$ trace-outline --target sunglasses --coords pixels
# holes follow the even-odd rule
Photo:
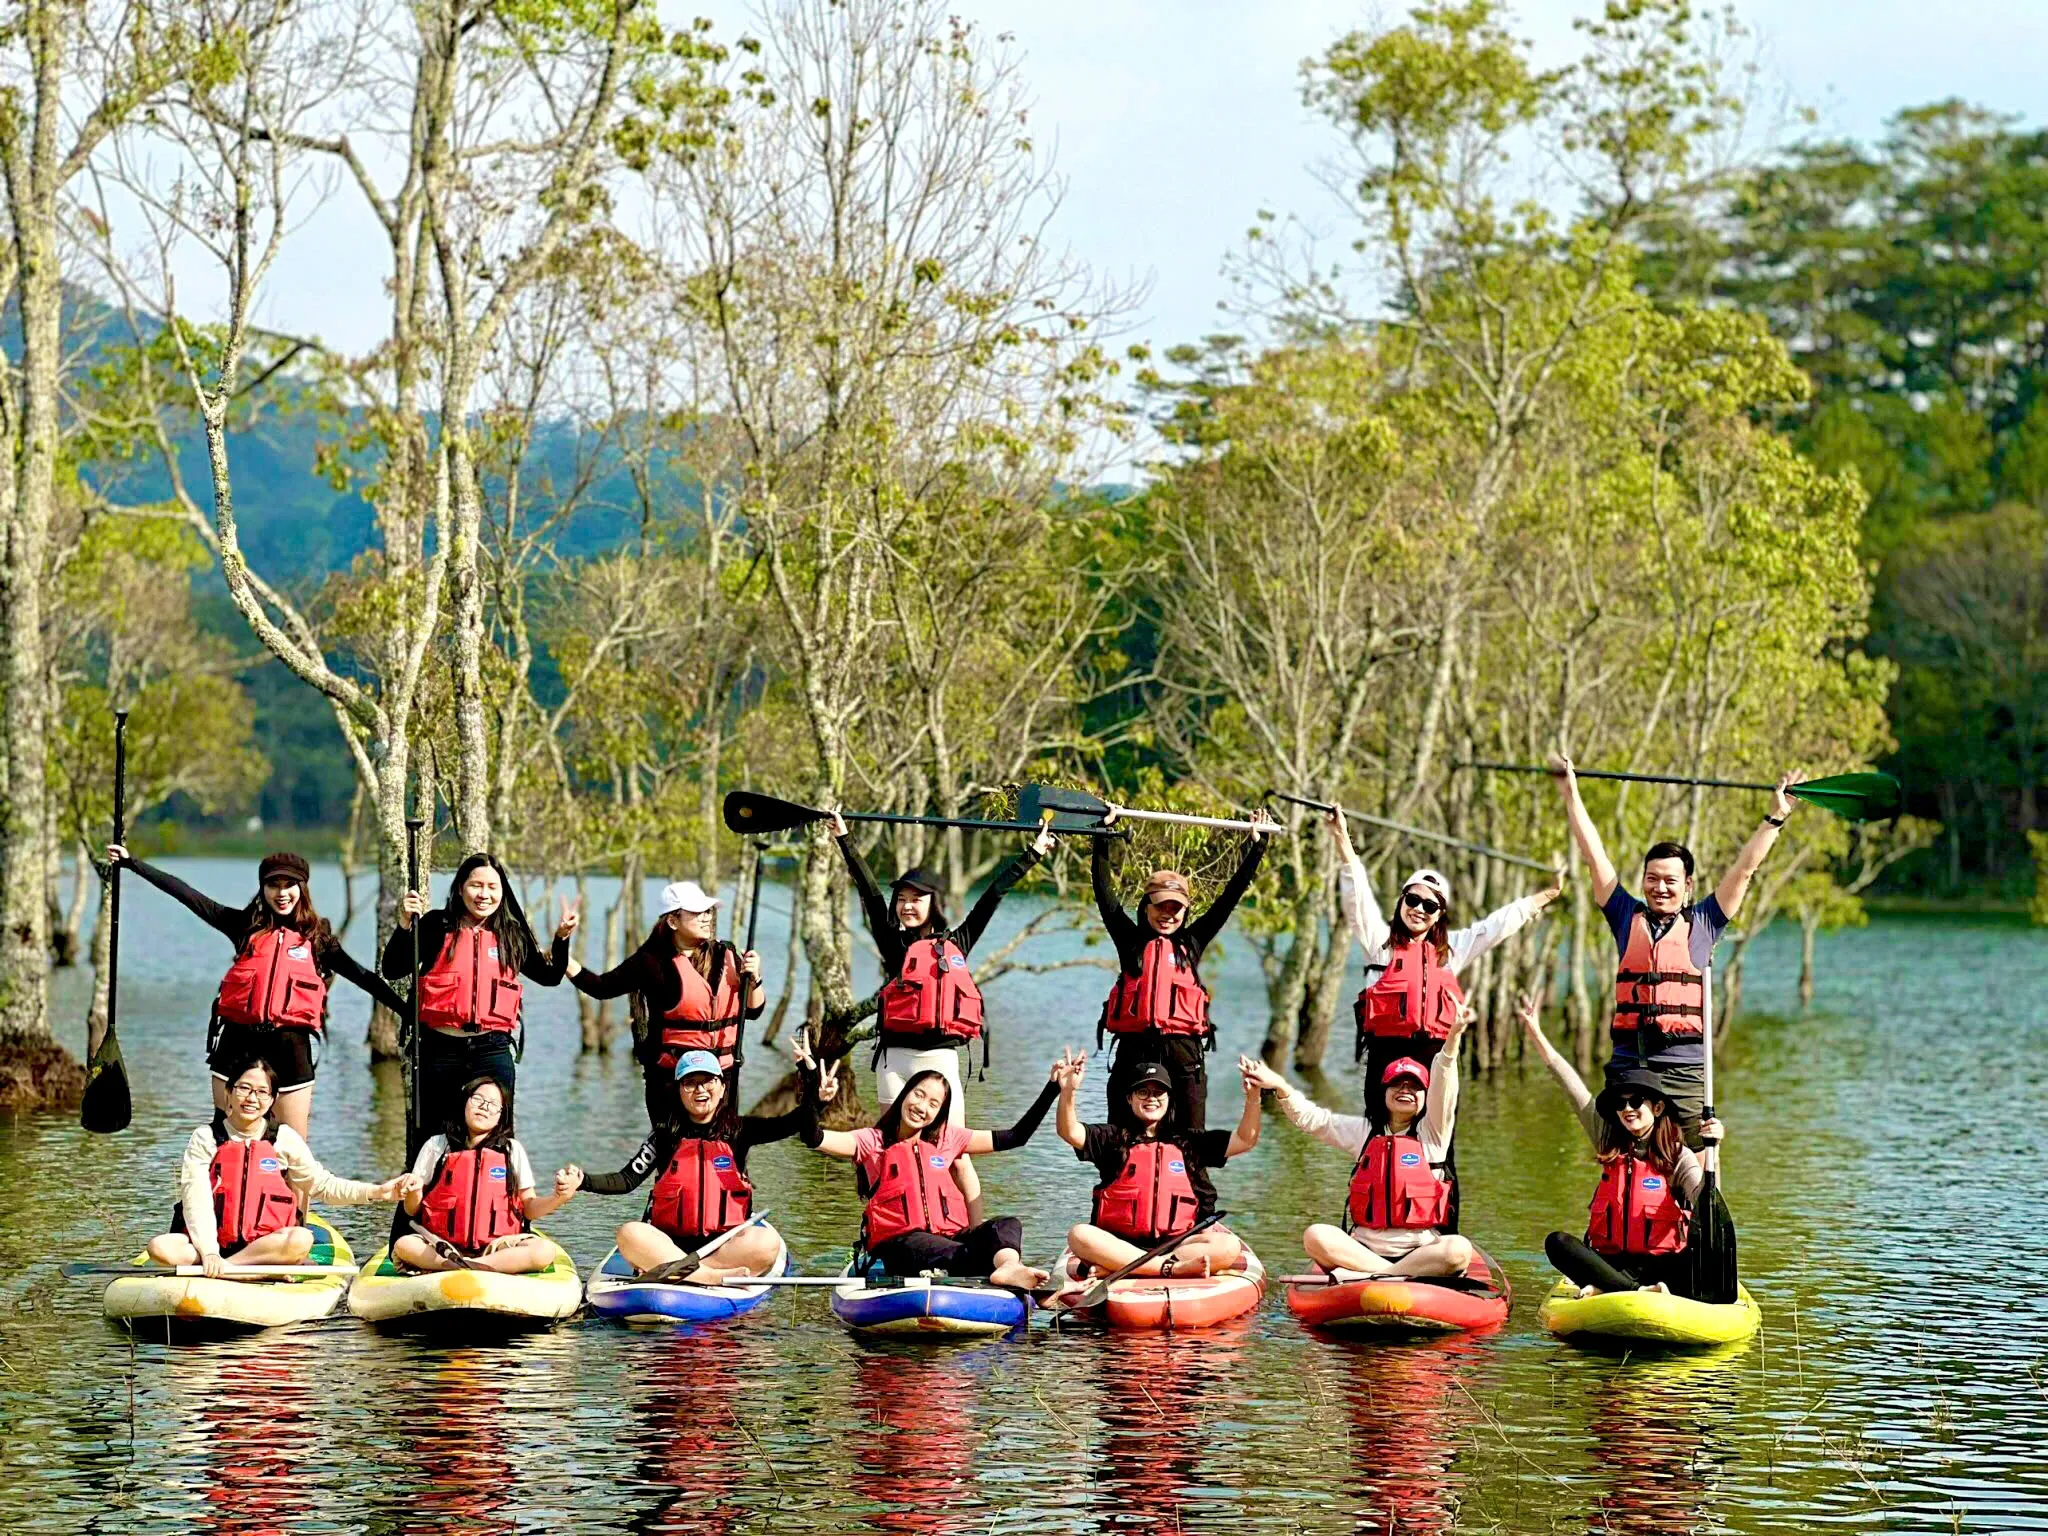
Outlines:
[[[1652,1096],[1636,1092],[1625,1092],[1616,1097],[1619,1107],[1632,1110],[1646,1108],[1658,1101]]]
[[[1409,892],[1404,892],[1402,898],[1403,905],[1425,915],[1433,915],[1442,910],[1442,904],[1434,899]]]

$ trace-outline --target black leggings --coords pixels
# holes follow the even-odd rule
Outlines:
[[[960,1234],[944,1235],[927,1231],[910,1231],[886,1240],[869,1251],[875,1266],[895,1276],[915,1276],[929,1270],[940,1271],[957,1278],[983,1278],[995,1267],[996,1256],[1003,1248],[1022,1252],[1022,1225],[1015,1217],[997,1217]]]
[[[1688,1253],[1629,1256],[1625,1266],[1593,1250],[1582,1238],[1560,1231],[1552,1231],[1545,1240],[1546,1255],[1557,1270],[1573,1283],[1583,1286],[1590,1285],[1602,1291],[1627,1291],[1663,1282],[1675,1296],[1694,1296],[1693,1269]]]
[[[495,1076],[508,1091],[516,1088],[517,1062],[511,1032],[485,1031],[458,1034],[422,1027],[420,1041],[422,1135],[433,1135],[462,1111],[461,1090],[472,1079],[486,1075]]]

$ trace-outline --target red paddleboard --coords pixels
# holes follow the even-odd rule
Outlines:
[[[1046,1304],[1080,1320],[1101,1321],[1116,1329],[1187,1330],[1212,1327],[1255,1310],[1265,1293],[1265,1268],[1247,1245],[1237,1269],[1207,1276],[1135,1277],[1113,1283],[1104,1302],[1094,1308],[1071,1312],[1071,1303],[1089,1283],[1076,1273],[1079,1267],[1070,1252],[1063,1251],[1053,1273],[1063,1288]]]
[[[1506,1279],[1488,1255],[1476,1249],[1466,1279],[1484,1288],[1474,1289],[1434,1283],[1428,1279],[1406,1280],[1371,1278],[1344,1280],[1291,1277],[1287,1294],[1288,1309],[1310,1327],[1402,1334],[1452,1333],[1495,1327],[1508,1317],[1513,1293]]]

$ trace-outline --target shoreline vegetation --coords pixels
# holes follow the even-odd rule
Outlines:
[[[1568,752],[1582,767],[1751,780],[1896,765],[1912,814],[1863,828],[1811,813],[1789,823],[1721,960],[1721,1026],[1741,1012],[1743,946],[1779,916],[1816,935],[1862,922],[1875,891],[2002,879],[2048,760],[2048,658],[2030,573],[2048,539],[2048,369],[2024,346],[2047,241],[1919,267],[1960,240],[1932,213],[2048,194],[2048,139],[1953,103],[1902,113],[1882,146],[1783,144],[1725,165],[1744,111],[1730,16],[1676,0],[1587,9],[1571,59],[1538,62],[1505,3],[1430,6],[1338,36],[1302,69],[1303,101],[1327,122],[1349,254],[1333,267],[1282,214],[1258,214],[1231,266],[1241,331],[1168,346],[1116,342],[1139,299],[1058,253],[1060,182],[1034,116],[1021,44],[954,18],[938,0],[773,0],[746,36],[609,4],[492,10],[475,29],[456,0],[423,0],[419,27],[355,39],[317,7],[193,41],[97,25],[93,9],[35,0],[8,42],[29,112],[73,124],[0,188],[22,258],[6,277],[22,337],[4,432],[4,762],[11,815],[0,823],[0,1058],[54,1041],[48,972],[78,945],[89,888],[58,901],[56,872],[106,840],[113,708],[129,711],[130,817],[233,816],[289,769],[293,814],[347,823],[305,841],[374,873],[380,939],[406,885],[407,816],[429,818],[431,844],[623,890],[577,932],[578,961],[609,968],[649,929],[648,875],[747,885],[754,862],[717,816],[735,786],[861,810],[989,819],[1026,780],[1090,788],[1131,806],[1240,817],[1276,788],[1542,860],[1567,849],[1549,784],[1459,768]],[[1356,986],[1328,841],[1297,806],[1237,917],[1266,977],[1265,1061],[1316,1068]],[[1566,1052],[1590,1063],[1614,992],[1584,878],[1472,973],[1471,1071],[1492,1070],[1514,1049],[1511,998],[1546,990]],[[385,335],[355,357],[256,324],[306,266],[323,199],[357,202],[389,305]],[[1721,867],[1756,825],[1754,793],[1601,783],[1586,794],[1625,868],[1663,837]],[[794,845],[799,952],[821,1025],[853,1006],[845,871],[817,833]],[[1015,852],[1004,834],[863,826],[861,852],[887,867],[934,866],[950,912]],[[1462,917],[1528,892],[1515,870],[1377,831],[1359,849],[1380,882],[1422,856],[1445,871]],[[1121,895],[1170,864],[1206,899],[1236,859],[1234,836],[1151,827],[1122,846]],[[332,497],[317,536],[280,537],[273,480],[314,472]],[[1583,189],[1576,207],[1528,197],[1534,160]],[[179,831],[176,846],[257,852],[281,838]],[[1066,847],[1034,877],[1062,893],[1087,883]],[[1929,320],[1967,278],[1976,329]],[[1139,487],[1075,492],[1137,453]],[[348,791],[311,757],[339,735]],[[377,1012],[372,1052],[396,1051],[397,1019]]]

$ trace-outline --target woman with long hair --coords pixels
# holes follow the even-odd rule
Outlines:
[[[1402,883],[1391,921],[1381,912],[1340,808],[1326,815],[1326,827],[1340,855],[1339,893],[1346,924],[1365,952],[1365,984],[1355,1003],[1357,1059],[1364,1061],[1366,1084],[1378,1083],[1390,1062],[1404,1057],[1428,1066],[1449,1036],[1464,999],[1458,978],[1475,961],[1534,921],[1561,893],[1565,876],[1561,864],[1550,886],[1502,906],[1469,926],[1453,927],[1451,882],[1435,869],[1419,868]]]
[[[1448,1166],[1458,1101],[1458,1039],[1475,1014],[1463,1004],[1433,1063],[1398,1058],[1367,1084],[1364,1116],[1339,1115],[1317,1104],[1263,1062],[1251,1062],[1246,1075],[1263,1089],[1277,1093],[1282,1112],[1298,1129],[1352,1157],[1353,1169],[1346,1196],[1344,1224],[1316,1223],[1305,1231],[1302,1242],[1309,1257],[1326,1271],[1404,1277],[1463,1275],[1475,1255],[1468,1240],[1448,1231],[1453,1205],[1453,1174]]]
[[[1610,1076],[1597,1098],[1542,1032],[1537,998],[1525,995],[1517,1011],[1528,1041],[1566,1092],[1602,1167],[1584,1238],[1553,1230],[1545,1240],[1546,1254],[1562,1275],[1580,1286],[1582,1298],[1599,1292],[1641,1289],[1674,1294],[1712,1303],[1732,1302],[1734,1295],[1698,1295],[1689,1241],[1704,1182],[1703,1164],[1686,1144],[1683,1129],[1655,1071],[1633,1066]],[[1702,1119],[1698,1129],[1704,1142],[1722,1143],[1726,1130],[1717,1119]]]
[[[600,1001],[634,994],[642,1004],[635,1021],[635,1053],[642,1066],[650,1124],[657,1125],[674,1111],[677,1062],[685,1052],[708,1052],[718,1060],[728,1103],[738,1098],[745,1021],[759,1016],[766,1002],[760,954],[717,939],[718,898],[705,892],[695,880],[668,883],[660,894],[657,921],[640,947],[611,970],[594,974],[571,957],[567,977],[580,993]]]
[[[175,900],[235,945],[235,956],[217,989],[208,1031],[208,1060],[215,1111],[229,1110],[229,1069],[259,1055],[276,1072],[274,1117],[303,1140],[308,1133],[318,1053],[328,1011],[328,993],[334,976],[344,978],[401,1015],[407,1005],[383,981],[349,955],[311,900],[308,861],[293,851],[273,852],[259,861],[257,893],[240,908],[218,903],[175,876],[133,856],[125,846],[112,843],[107,849],[110,865],[131,870]]]
[[[512,1085],[485,1073],[464,1084],[441,1132],[425,1140],[411,1170],[415,1182],[404,1195],[404,1206],[414,1228],[393,1242],[392,1257],[413,1270],[484,1269],[506,1274],[533,1273],[550,1267],[556,1247],[533,1233],[530,1225],[568,1203],[582,1183],[581,1171],[571,1166],[558,1171],[550,1194],[539,1196],[529,1155],[514,1134]]]
[[[569,938],[579,922],[575,907],[563,904],[550,951],[541,951],[502,864],[489,853],[473,853],[458,864],[444,906],[429,911],[425,893],[408,891],[380,963],[383,976],[394,979],[412,972],[415,924],[421,966],[416,1004],[420,1028],[421,1102],[423,1124],[454,1120],[462,1112],[463,1085],[483,1075],[494,1077],[508,1089],[515,1085],[523,1004],[522,976],[544,986],[559,985],[566,971]]]

